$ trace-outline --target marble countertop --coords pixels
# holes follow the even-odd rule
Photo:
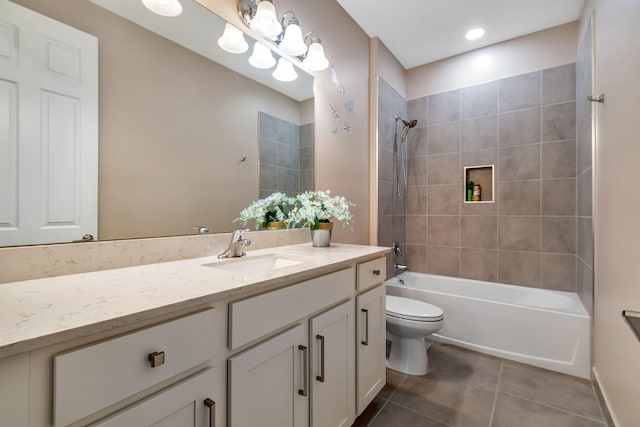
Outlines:
[[[378,257],[388,252],[389,248],[343,244],[333,244],[328,248],[313,248],[310,243],[250,251],[240,262],[271,254],[301,261],[297,264],[274,269],[262,270],[255,268],[240,273],[217,268],[222,263],[239,262],[234,260],[219,260],[214,256],[47,278],[0,284],[0,358],[114,328],[168,313],[224,299],[241,297],[274,289]]]

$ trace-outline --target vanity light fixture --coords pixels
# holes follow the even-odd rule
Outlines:
[[[167,17],[173,17],[177,16],[181,14],[183,9],[181,3],[177,0],[142,0],[143,5],[153,12],[159,15]]]
[[[251,20],[249,25],[251,29],[260,35],[269,38],[273,38],[279,36],[282,31],[282,26],[277,18],[275,8],[271,0],[261,0],[256,9],[255,15]]]
[[[271,49],[261,43],[256,41],[254,45],[253,52],[248,61],[254,67],[260,69],[268,69],[272,67],[276,64],[276,61],[272,54]]]
[[[278,64],[272,75],[274,78],[280,81],[287,82],[295,80],[298,76],[293,66],[293,64],[286,59],[282,57],[278,59]]]
[[[303,61],[303,65],[308,69],[312,71],[321,71],[325,69],[330,65],[324,53],[324,49],[316,32],[310,32],[305,37],[305,42],[309,43],[308,53]]]
[[[283,14],[282,24],[285,29],[283,38],[279,45],[281,51],[292,56],[299,56],[304,55],[307,51],[307,46],[302,36],[302,31],[299,25],[299,22],[295,15],[292,11],[288,11]]]
[[[474,40],[478,39],[484,35],[485,34],[485,30],[481,28],[475,28],[470,30],[466,33],[465,38],[468,40]]]
[[[218,45],[224,50],[231,53],[238,54],[245,53],[248,49],[248,44],[244,37],[244,33],[240,30],[227,22],[223,35],[218,39]]]

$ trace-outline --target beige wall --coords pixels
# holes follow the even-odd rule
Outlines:
[[[384,44],[384,43],[375,37],[377,49],[377,75],[385,80],[392,87],[404,97],[406,98],[407,87],[406,76],[406,71],[402,65],[393,55]]]
[[[578,30],[578,21],[577,21],[520,37],[439,61],[413,68],[407,71],[407,99],[412,99],[508,77],[575,62]]]
[[[637,427],[639,418],[638,399],[640,395],[640,344],[623,320],[621,313],[624,309],[640,311],[640,289],[638,275],[638,254],[637,243],[640,239],[640,194],[637,190],[640,124],[640,85],[637,80],[640,67],[640,3],[636,0],[589,0],[581,24],[586,25],[591,14],[595,13],[595,94],[605,93],[605,103],[595,105],[595,125],[596,131],[594,159],[595,296],[594,319],[595,325],[594,372],[602,390],[612,417],[617,427]]]
[[[299,103],[129,22],[85,0],[67,0],[63,2],[46,2],[35,0],[16,0],[15,2],[98,37],[99,41],[99,239],[191,234],[193,225],[207,225],[213,232],[229,231],[236,226],[230,221],[238,216],[238,212],[258,196],[257,110],[299,124],[302,117]],[[247,162],[239,163],[240,156],[247,156]]]
[[[367,244],[369,240],[369,120],[368,116],[369,38],[335,0],[278,0],[275,4],[279,15],[288,10],[293,10],[298,18],[303,31],[318,31],[328,59],[334,66],[340,81],[347,91],[343,94],[337,91],[332,81],[330,68],[316,73],[315,121],[316,149],[315,155],[316,169],[316,189],[330,189],[334,195],[342,195],[357,205],[351,209],[355,218],[353,229],[338,227],[334,229],[334,240],[343,242]],[[230,22],[243,27],[237,12],[235,0],[197,0],[202,4]],[[343,120],[336,124],[329,114],[330,103],[338,108]],[[343,103],[354,100],[355,113],[347,114]],[[351,124],[353,133],[345,134],[342,129],[347,124]]]

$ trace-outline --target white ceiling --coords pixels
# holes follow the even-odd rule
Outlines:
[[[369,36],[379,38],[402,64],[407,69],[530,33],[566,23],[579,19],[585,0],[337,0]],[[476,27],[483,27],[486,31],[484,37],[474,41],[465,40],[465,32]]]

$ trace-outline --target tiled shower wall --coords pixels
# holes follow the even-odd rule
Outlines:
[[[299,125],[259,112],[259,149],[260,153],[259,172],[259,194],[261,198],[278,191],[291,195],[314,188],[314,124]]]
[[[406,223],[408,264],[412,271],[576,292],[576,105],[575,63],[408,101],[408,118],[418,120],[418,126],[409,133],[409,182]],[[464,204],[463,167],[496,164],[495,203]]]
[[[392,254],[387,255],[387,276],[389,277],[395,274],[393,267],[394,263],[406,264],[406,230],[405,201],[398,196],[396,182],[397,166],[395,161],[396,139],[401,137],[402,126],[396,124],[395,117],[406,118],[407,110],[407,103],[405,98],[380,77],[378,87],[378,238],[378,245],[390,247],[393,242],[398,242],[403,252],[402,256],[396,259]]]
[[[594,276],[593,267],[594,245],[592,215],[592,104],[587,100],[587,96],[592,94],[592,48],[591,27],[587,26],[585,33],[580,42],[576,67],[576,97],[577,151],[577,287],[578,295],[589,313],[593,313]]]

